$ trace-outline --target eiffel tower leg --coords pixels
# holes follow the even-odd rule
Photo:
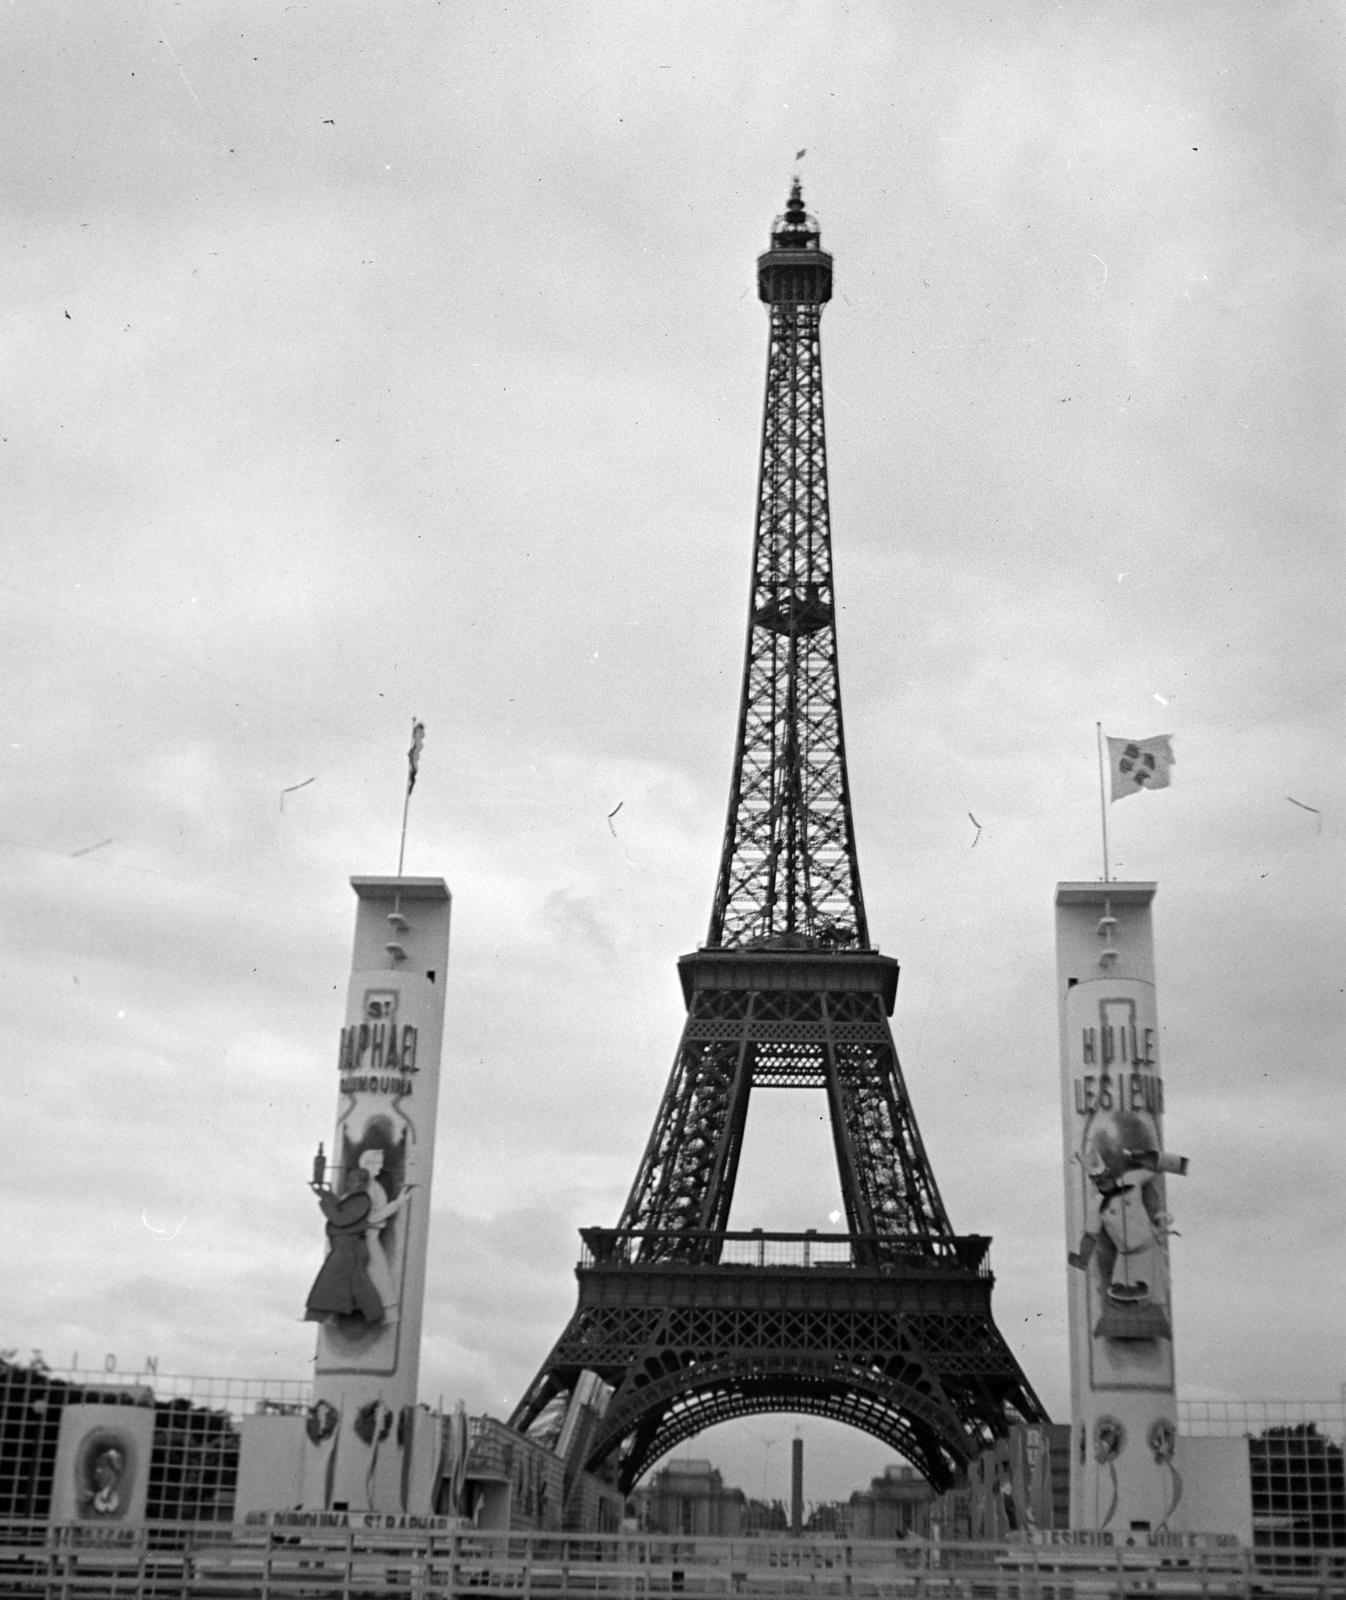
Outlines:
[[[733,1018],[723,1019],[724,998],[713,995],[698,996],[684,1033],[655,1125],[619,1224],[624,1229],[718,1231],[727,1226],[752,1085],[750,1053],[743,1029]]]
[[[828,995],[827,1093],[838,1163],[852,1231],[947,1239],[953,1235],[917,1128],[879,996]]]
[[[569,1397],[570,1390],[566,1386],[564,1377],[553,1369],[549,1361],[543,1367],[512,1414],[509,1425],[522,1433],[532,1429],[540,1417],[554,1400],[561,1396]]]

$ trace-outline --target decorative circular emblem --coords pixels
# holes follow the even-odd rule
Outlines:
[[[1126,1431],[1122,1422],[1113,1416],[1104,1415],[1098,1418],[1094,1426],[1094,1449],[1096,1461],[1102,1464],[1114,1461],[1124,1451],[1126,1440]]]
[[[357,1413],[353,1424],[354,1430],[359,1438],[366,1443],[386,1439],[390,1433],[393,1421],[393,1412],[379,1400],[375,1399],[366,1403]]]
[[[308,1439],[315,1445],[321,1443],[331,1436],[336,1429],[339,1421],[339,1414],[336,1408],[325,1400],[320,1400],[310,1407],[306,1419],[306,1431]]]
[[[1147,1442],[1156,1464],[1172,1463],[1176,1452],[1177,1440],[1177,1431],[1172,1421],[1164,1417],[1158,1417],[1152,1423],[1148,1431]]]

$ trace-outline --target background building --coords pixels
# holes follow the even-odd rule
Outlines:
[[[918,1531],[923,1521],[928,1523],[928,1509],[934,1496],[929,1484],[910,1465],[893,1462],[882,1475],[873,1479],[868,1489],[855,1491],[850,1498],[850,1536],[856,1539],[892,1540],[904,1538]]]
[[[39,1364],[25,1365],[0,1356],[0,1516],[46,1518],[52,1513],[53,1484],[63,1412],[69,1406],[108,1405],[149,1409],[154,1417],[145,1509],[146,1519],[229,1522],[234,1518],[241,1420],[247,1414],[305,1411],[309,1399],[307,1383],[165,1377],[141,1375],[89,1372],[56,1373]]]
[[[628,1502],[642,1532],[733,1537],[745,1532],[746,1497],[743,1490],[725,1485],[721,1474],[706,1458],[671,1459],[634,1492]]]

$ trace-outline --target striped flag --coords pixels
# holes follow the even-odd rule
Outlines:
[[[1107,737],[1111,775],[1111,801],[1145,789],[1155,789],[1171,786],[1170,769],[1175,763],[1170,735],[1163,735],[1140,740]]]

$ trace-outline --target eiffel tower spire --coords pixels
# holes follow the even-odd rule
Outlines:
[[[735,763],[724,842],[707,943],[710,947],[868,948],[868,937],[857,861],[845,756],[836,640],[820,336],[821,311],[832,294],[832,257],[821,248],[817,222],[805,212],[797,178],[784,214],[775,221],[769,249],[758,259],[758,293],[769,309],[770,331],[753,558],[753,576]]]
[[[820,313],[831,293],[832,266],[796,181],[756,274],[771,320],[751,596],[733,781],[708,941],[678,962],[688,1017],[652,1131],[616,1229],[583,1229],[579,1307],[512,1417],[513,1426],[562,1438],[570,1467],[612,1465],[624,1490],[673,1446],[709,1425],[766,1410],[829,1416],[882,1438],[941,1488],[1013,1420],[1043,1420],[1043,1410],[990,1316],[989,1238],[955,1235],[927,1159],[890,1033],[899,964],[870,945],[860,886],[842,732],[821,380]],[[751,1094],[761,1086],[823,1090],[848,1232],[839,1235],[731,1233],[729,1221]]]

